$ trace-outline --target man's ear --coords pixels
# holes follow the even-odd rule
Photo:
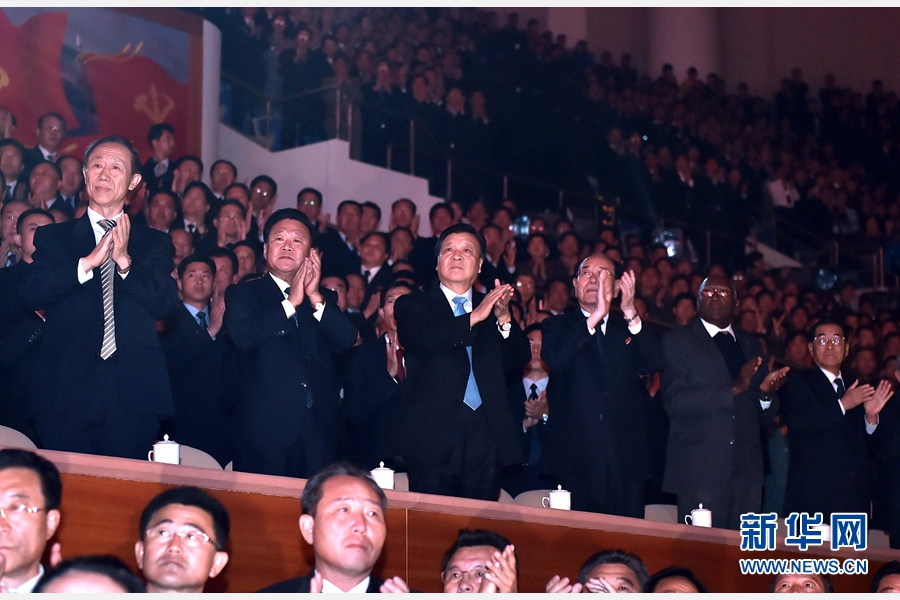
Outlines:
[[[54,509],[47,512],[46,520],[47,526],[47,535],[46,539],[49,540],[55,533],[60,523],[61,515],[60,511],[58,509]]]
[[[300,515],[299,524],[301,535],[308,544],[313,545],[314,519],[311,515]]]
[[[135,557],[138,570],[143,570],[143,561],[145,548],[143,542],[139,540],[135,544],[134,551],[135,549]]]
[[[20,234],[16,233],[15,235],[14,233],[13,240],[14,244],[20,248],[22,247],[22,239]]]
[[[479,258],[478,269],[478,273],[481,273],[483,262],[483,258],[481,258],[480,260]]]
[[[177,286],[177,288],[180,294],[183,294],[183,291],[182,282],[180,278],[176,278]],[[176,268],[176,273],[177,271],[177,266]]]
[[[384,310],[383,308],[379,308],[378,310],[378,314],[379,316],[381,321],[384,321]]]
[[[209,572],[208,578],[215,578],[224,568],[228,562],[229,556],[227,552],[221,551],[217,551],[214,558],[213,564]]]
[[[134,190],[140,182],[142,178],[141,174],[139,173],[135,173],[132,177],[130,184],[128,188],[130,190]]]

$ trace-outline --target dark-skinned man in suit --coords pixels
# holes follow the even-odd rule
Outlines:
[[[616,281],[614,262],[598,253],[587,258],[579,265],[573,282],[580,310],[551,317],[541,324],[544,335],[542,354],[551,374],[547,397],[551,398],[553,416],[548,422],[545,448],[546,466],[572,494],[573,509],[643,518],[644,491],[650,468],[648,433],[649,398],[642,388],[640,376],[654,373],[663,367],[661,347],[655,333],[644,327],[634,307],[635,279],[633,272],[626,272]],[[620,294],[624,318],[609,314],[613,298]]]
[[[406,352],[408,386],[397,439],[397,453],[406,459],[411,491],[490,500],[497,500],[500,487],[500,466],[522,463],[522,449],[519,440],[520,426],[510,410],[505,389],[504,368],[523,369],[530,357],[528,339],[510,315],[509,304],[513,291],[511,285],[495,282],[496,287],[484,295],[473,291],[485,251],[483,238],[469,224],[456,224],[443,230],[436,244],[438,284],[428,290],[400,297],[395,306],[399,340]]]
[[[713,527],[740,529],[740,514],[761,511],[764,474],[760,429],[763,413],[774,412],[775,391],[785,382],[788,366],[769,373],[762,348],[757,338],[731,326],[739,300],[733,282],[725,277],[713,275],[703,281],[698,296],[698,320],[667,333],[661,340],[666,361],[661,381],[666,409],[671,421],[663,489],[676,495],[680,521],[701,503],[713,512]]]
[[[156,323],[172,311],[178,300],[175,282],[172,278],[174,248],[169,236],[138,223],[132,223],[124,211],[127,193],[141,182],[139,154],[127,139],[112,135],[92,142],[86,151],[84,171],[89,207],[82,218],[36,229],[34,261],[20,288],[20,297],[32,310],[44,310],[46,320],[38,356],[44,372],[32,382],[29,406],[44,448],[143,459],[156,438],[160,419],[173,415],[173,404],[164,355],[157,336]]]
[[[307,216],[293,208],[276,211],[267,219],[264,229],[264,252],[268,273],[264,277],[230,286],[226,292],[225,328],[243,355],[238,361],[247,365],[249,378],[236,409],[235,421],[240,427],[234,463],[235,470],[285,476],[308,477],[334,460],[340,434],[338,407],[339,394],[334,355],[352,347],[357,340],[357,331],[337,306],[336,296],[328,290],[320,290],[321,254],[312,248],[314,240]]]

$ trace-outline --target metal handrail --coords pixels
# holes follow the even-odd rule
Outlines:
[[[220,77],[226,80],[230,83],[239,87],[265,102],[270,102],[273,104],[280,104],[306,96],[318,94],[328,90],[339,90],[339,83],[331,84],[285,96],[281,96],[273,98],[254,88],[241,81],[228,73],[222,72]]]

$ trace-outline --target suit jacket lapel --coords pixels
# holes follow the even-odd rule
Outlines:
[[[86,212],[83,216],[76,221],[73,230],[73,235],[75,239],[75,250],[79,257],[87,256],[94,248],[96,244],[92,226]]]
[[[698,338],[699,346],[703,350],[706,355],[706,360],[710,367],[722,376],[726,380],[731,381],[730,372],[725,359],[714,341],[705,328],[698,316],[691,325],[694,335]],[[698,361],[699,365],[704,361]]]
[[[449,319],[454,317],[454,312],[442,290],[441,290],[439,286],[432,286],[429,291],[429,295],[432,305],[440,319],[441,320]]]

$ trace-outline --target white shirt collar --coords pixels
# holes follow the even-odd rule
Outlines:
[[[365,277],[365,271],[369,271],[370,275],[368,281],[366,281],[367,284],[371,282],[382,267],[382,265],[381,265],[367,269],[365,266],[361,266],[360,270],[360,274]]]
[[[732,338],[736,340],[736,336],[733,329],[731,323],[727,328],[721,329],[717,326],[713,324],[707,322],[701,318],[700,320],[710,337],[714,337],[717,333],[722,332],[726,332],[730,334]]]
[[[197,316],[201,309],[198,309],[192,305],[186,302],[183,302],[184,305],[194,319],[196,320]],[[209,314],[208,307],[206,307],[202,310],[206,313],[207,321],[209,318]]]
[[[49,157],[52,153],[41,145],[37,145],[43,155],[45,160],[49,160]]]
[[[546,390],[549,380],[549,376],[540,379],[534,380],[527,377],[523,377],[523,385],[527,394],[530,394],[531,390],[531,385],[534,384],[536,385],[536,390],[538,394]]]
[[[278,286],[282,293],[287,294],[286,290],[290,287],[289,283],[275,276],[269,271],[269,275],[274,281]]]
[[[817,365],[820,369],[825,375],[828,379],[835,391],[837,391],[835,381],[837,378],[841,378],[843,382],[842,376],[840,372],[836,375],[825,369]],[[845,386],[846,389],[846,382],[844,382]]]
[[[38,574],[34,577],[24,582],[16,588],[10,588],[8,593],[18,593],[22,594],[31,593],[38,582],[45,572],[43,565],[39,564]]]
[[[106,218],[89,207],[87,210],[87,214],[95,236],[96,243],[99,243],[105,233],[104,228],[98,224],[100,220]],[[112,217],[112,221],[117,221],[124,213],[123,211]]]
[[[609,313],[600,321],[599,326],[600,329],[605,336],[606,333],[607,324],[609,317]],[[585,317],[589,317],[592,313],[582,308],[580,310]]]
[[[347,592],[345,593],[366,593],[368,588],[371,576],[369,576],[362,581]],[[323,577],[322,593],[344,593],[343,591]]]
[[[455,310],[457,304],[452,300],[458,296],[464,296],[466,299],[465,307],[467,312],[471,312],[473,308],[472,300],[473,296],[473,292],[471,287],[465,294],[458,294],[440,283],[440,288],[447,299],[451,307]]]

